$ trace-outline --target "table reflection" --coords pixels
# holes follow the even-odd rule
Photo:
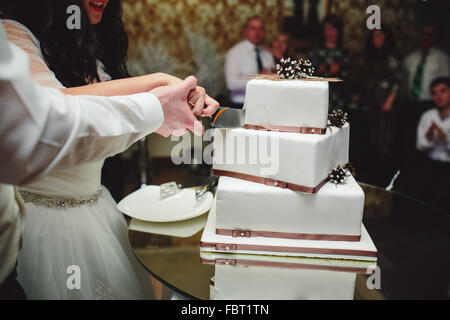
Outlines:
[[[215,265],[215,273],[210,282],[210,298],[214,300],[242,300],[246,299],[265,300],[349,300],[354,299],[356,279],[357,274],[366,275],[375,275],[377,268],[373,262],[324,259],[311,259],[296,257],[283,257],[209,253],[201,252],[200,256],[202,263]],[[367,280],[373,285],[371,277]]]
[[[235,285],[240,286],[247,291],[230,289],[230,294],[245,293],[250,296],[249,287],[254,288],[261,295],[278,294],[272,299],[288,299],[281,294],[290,294],[289,298],[298,299],[308,298],[315,299],[345,299],[419,299],[427,298],[448,299],[450,290],[450,276],[448,272],[450,265],[450,215],[403,195],[361,183],[366,195],[363,221],[378,250],[377,266],[380,272],[381,289],[368,287],[367,281],[371,275],[363,270],[346,271],[331,269],[321,270],[309,261],[288,261],[296,264],[295,268],[282,268],[272,265],[241,266],[237,261],[235,265],[216,264],[216,258],[200,256],[199,243],[207,215],[199,216],[196,221],[174,222],[175,225],[151,225],[147,228],[140,223],[135,224],[137,230],[130,230],[129,237],[136,257],[152,276],[173,290],[190,298],[211,299],[211,278],[216,277],[213,282],[216,291],[220,289],[219,297],[226,295],[220,284],[225,280],[223,272],[253,272],[241,276],[245,281]],[[295,284],[289,289],[281,289],[280,285],[291,283]],[[245,286],[246,281],[254,281],[252,285]],[[305,263],[309,269],[298,267]],[[262,276],[265,271],[271,275]],[[313,290],[306,293],[306,288]],[[272,285],[272,291],[267,289]],[[234,263],[230,255],[229,260]],[[336,291],[339,286],[341,291]]]

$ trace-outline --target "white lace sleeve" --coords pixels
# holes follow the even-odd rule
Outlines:
[[[30,61],[30,71],[33,78],[40,84],[47,87],[60,88],[65,88],[57,79],[55,75],[46,64],[41,51],[39,42],[29,29],[20,23],[12,20],[1,20],[7,34],[8,39],[22,49],[28,54]]]

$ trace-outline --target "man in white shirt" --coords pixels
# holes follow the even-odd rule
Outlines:
[[[450,78],[446,77],[438,77],[430,85],[433,101],[436,107],[425,112],[421,118],[417,130],[417,149],[426,152],[428,156],[431,160],[450,163]]]
[[[243,29],[242,34],[245,39],[234,46],[227,52],[225,63],[225,74],[227,87],[231,95],[232,107],[242,108],[244,101],[246,85],[248,81],[241,79],[252,74],[271,73],[275,65],[272,54],[262,46],[264,41],[265,35],[264,23],[259,17],[251,17],[246,23]]]
[[[158,87],[149,92],[126,96],[106,97],[82,96],[70,96],[62,94],[59,90],[40,86],[33,81],[29,73],[29,62],[26,53],[8,41],[0,23],[0,297],[23,297],[23,292],[15,279],[14,270],[20,246],[21,232],[23,228],[23,211],[20,198],[13,185],[25,184],[44,175],[57,165],[61,167],[68,167],[87,162],[96,161],[123,151],[136,141],[154,131],[166,136],[177,130],[189,129],[194,132],[194,123],[197,121],[188,103],[188,96],[191,91],[196,90],[196,78],[189,77],[179,85],[174,86]],[[218,106],[217,102],[208,99],[209,103],[205,116],[214,113]],[[204,90],[189,101],[193,106],[199,101],[205,101]]]
[[[420,39],[420,49],[413,52],[406,57],[404,61],[404,67],[408,74],[408,85],[407,90],[409,98],[410,98],[416,101],[429,101],[431,98],[429,87],[433,79],[442,76],[450,77],[450,63],[448,55],[435,47],[436,40],[438,31],[436,26],[430,25],[422,27]]]
[[[433,24],[426,24],[421,28],[420,35],[420,48],[410,54],[404,59],[403,66],[405,73],[404,85],[401,91],[403,98],[407,98],[402,104],[405,109],[402,113],[402,120],[398,132],[401,137],[403,150],[404,155],[415,151],[416,135],[415,135],[420,117],[424,112],[430,108],[431,98],[429,87],[433,79],[442,76],[448,77],[450,74],[450,65],[449,58],[446,54],[435,47],[438,37],[438,29]],[[409,167],[409,161],[404,164]]]
[[[432,81],[430,88],[432,97],[435,107],[423,113],[418,125],[416,146],[418,150],[424,152],[423,156],[418,154],[417,159],[410,159],[415,162],[414,179],[412,182],[415,186],[417,196],[432,204],[450,212],[450,202],[448,198],[449,193],[448,182],[450,175],[450,77],[439,77]]]

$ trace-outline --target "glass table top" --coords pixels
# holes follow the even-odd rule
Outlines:
[[[330,268],[323,268],[320,263],[299,259],[292,261],[297,267],[286,268],[287,264],[261,262],[251,265],[219,266],[205,262],[204,256],[201,260],[199,247],[202,231],[207,219],[207,214],[187,221],[168,223],[148,223],[132,220],[130,224],[129,237],[136,257],[151,275],[174,291],[191,298],[202,299],[210,299],[215,290],[215,282],[239,279],[243,277],[244,281],[231,284],[237,290],[228,292],[224,286],[216,295],[224,294],[226,298],[247,299],[258,299],[266,297],[273,299],[393,299],[449,299],[450,292],[450,215],[427,204],[398,193],[392,192],[366,184],[360,183],[365,193],[365,205],[363,222],[378,250],[377,270],[371,268],[362,272],[354,269]],[[267,288],[268,295],[261,295],[261,287]]]

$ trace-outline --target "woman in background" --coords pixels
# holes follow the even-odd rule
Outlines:
[[[20,192],[25,202],[27,218],[22,247],[17,268],[19,281],[30,299],[145,299],[154,297],[147,275],[134,256],[128,238],[126,222],[122,214],[117,210],[115,202],[106,188],[100,186],[102,161],[68,169],[56,168],[47,176],[31,184],[21,187]],[[93,2],[87,0],[69,1],[36,0],[26,3],[27,8],[23,8],[23,4],[11,1],[0,4],[0,9],[9,20],[2,20],[10,40],[29,53],[32,75],[40,84],[59,88],[67,94],[119,95],[147,91],[159,86],[179,83],[180,79],[162,74],[156,74],[129,79],[120,79],[128,76],[125,61],[127,49],[127,39],[121,19],[121,6],[119,0],[97,0]],[[194,102],[194,115],[210,115],[217,107],[217,103],[206,95],[198,86],[189,100]],[[81,10],[81,29],[67,29],[67,8],[75,3]],[[80,276],[80,287],[69,286],[73,272]],[[209,106],[205,112],[203,108],[205,103]]]
[[[281,58],[286,58],[290,57],[289,48],[289,35],[284,33],[280,33],[275,36],[271,44],[271,46],[270,50],[272,53],[273,57],[275,61],[275,65],[280,63]]]
[[[338,16],[331,15],[324,18],[323,23],[322,38],[319,45],[309,53],[308,57],[311,61],[316,70],[315,75],[326,77],[336,77],[344,80],[347,78],[349,71],[350,56],[348,50],[342,47],[343,37],[343,26]],[[343,83],[330,83],[330,110],[338,108],[344,108],[346,100],[345,97],[345,82]]]
[[[386,155],[391,154],[394,141],[395,125],[395,121],[394,117],[396,109],[395,103],[398,95],[401,81],[401,76],[400,63],[396,53],[394,36],[391,28],[387,25],[383,23],[383,28],[370,31],[366,41],[365,52],[365,63],[364,72],[366,84],[366,91],[363,98],[366,99],[366,105],[369,106],[370,117],[369,134],[371,144],[377,148],[382,154]]]

